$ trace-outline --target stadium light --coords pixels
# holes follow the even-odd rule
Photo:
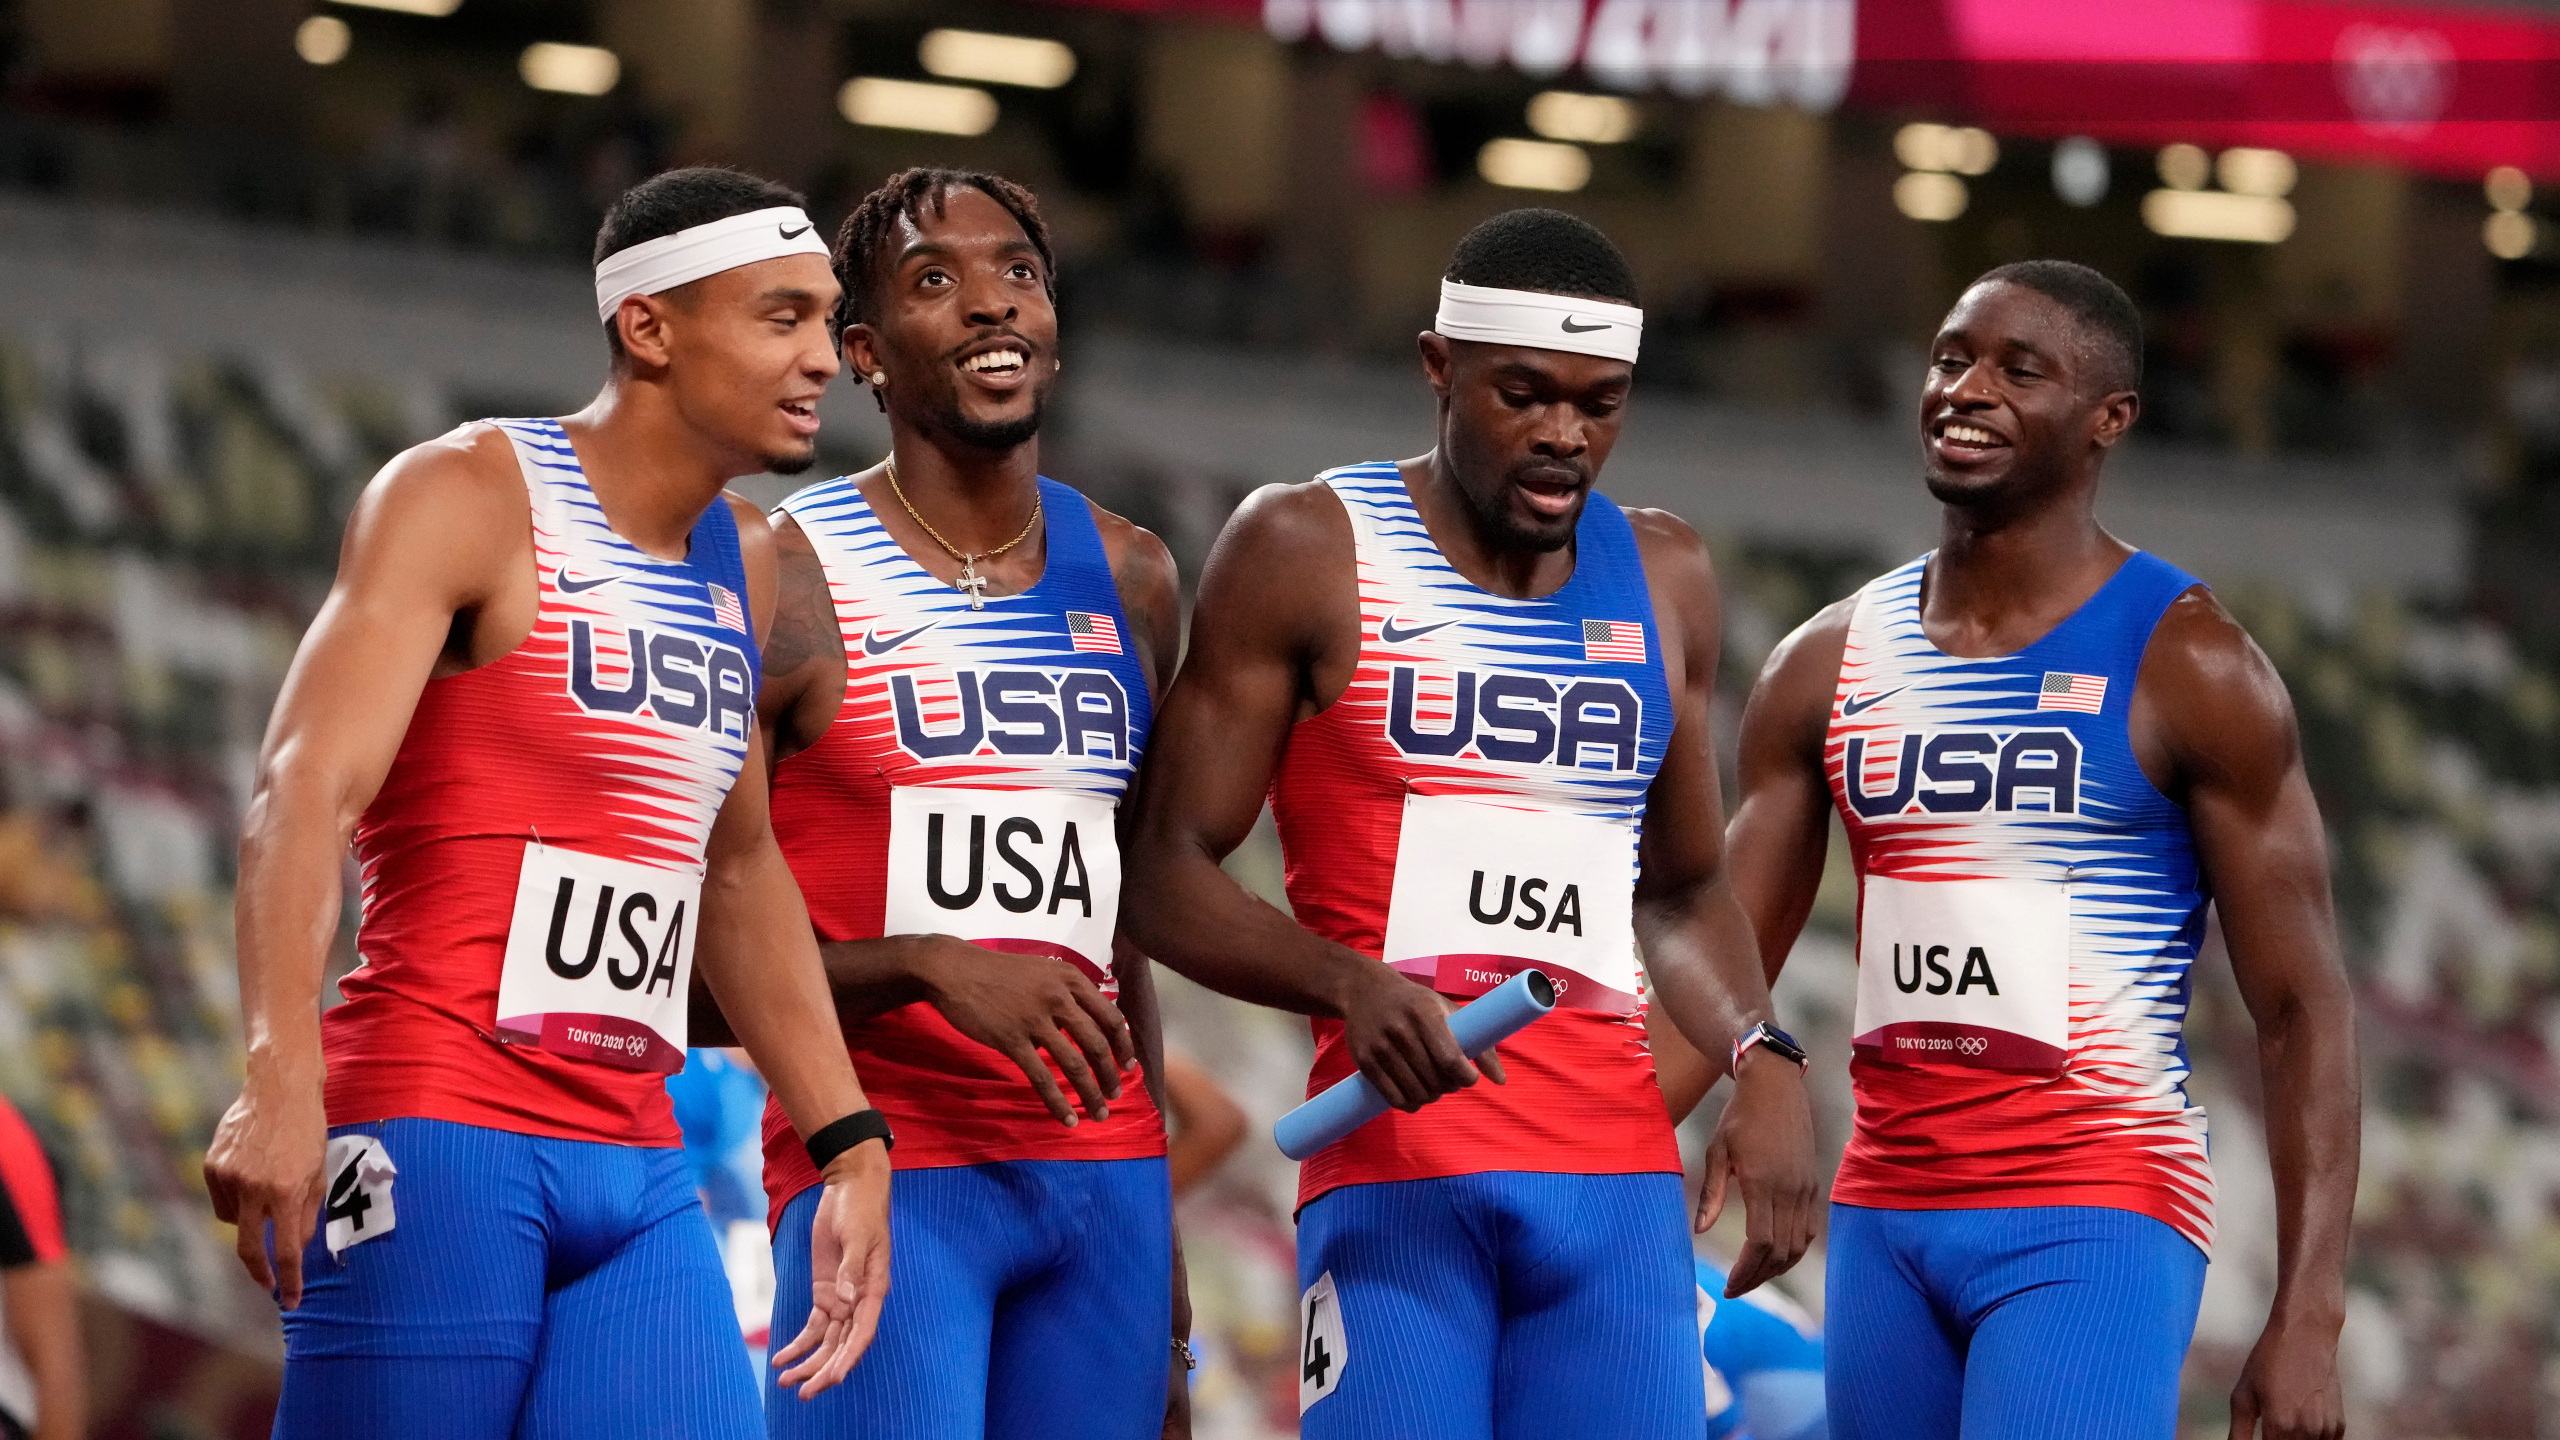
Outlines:
[[[1549,140],[1601,144],[1619,143],[1631,138],[1638,128],[1639,115],[1635,104],[1621,97],[1562,91],[1547,91],[1534,96],[1527,106],[1526,119],[1531,131]]]
[[[315,66],[333,65],[343,59],[351,47],[351,28],[343,21],[333,16],[315,15],[304,19],[295,32],[295,51],[301,59]]]
[[[2156,164],[2159,177],[2164,184],[2176,190],[2191,191],[2203,189],[2212,176],[2211,158],[2203,149],[2192,144],[2177,143],[2164,147],[2158,154]]]
[[[333,0],[337,4],[356,7],[382,10],[431,18],[442,18],[450,15],[459,8],[463,0]]]
[[[1070,47],[1055,40],[946,28],[927,32],[919,46],[919,62],[928,73],[945,78],[1051,90],[1065,84],[1076,73],[1077,57]]]
[[[1952,221],[1964,212],[1969,202],[1969,192],[1963,181],[1953,175],[1935,171],[1915,171],[1902,175],[1894,186],[1893,197],[1897,210],[1910,219],[1927,222]]]
[[[1996,167],[1999,153],[1997,141],[1988,131],[1973,127],[1956,127],[1916,121],[1900,128],[1893,139],[1896,157],[1910,170],[1981,176]]]
[[[2282,242],[2293,232],[2296,217],[2292,206],[2283,198],[2215,191],[2164,188],[2151,191],[2144,199],[2141,212],[2147,228],[2164,237],[2269,244]]]
[[[525,48],[520,58],[519,71],[524,82],[532,88],[548,92],[598,97],[611,91],[619,81],[620,60],[612,51],[598,47],[540,41]]]
[[[2520,260],[2533,253],[2539,242],[2539,227],[2532,217],[2515,211],[2501,211],[2491,215],[2484,224],[2483,239],[2486,248],[2499,260]]]
[[[1588,183],[1591,168],[1588,154],[1576,145],[1515,138],[1501,138],[1488,142],[1479,153],[1478,170],[1483,179],[1498,186],[1559,192],[1577,191]]]
[[[983,135],[995,125],[1000,110],[994,97],[978,88],[874,77],[859,77],[849,81],[839,90],[838,107],[844,118],[855,125],[967,136]]]
[[[2250,147],[2236,147],[2224,151],[2215,161],[2215,175],[2224,189],[2238,194],[2280,198],[2290,193],[2298,177],[2298,169],[2291,157],[2279,150]]]
[[[2054,148],[2051,161],[2051,181],[2057,196],[2074,207],[2085,208],[2097,205],[2106,197],[2110,181],[2110,163],[2107,149],[2095,140],[2082,135],[2062,139]]]
[[[2519,168],[2512,166],[2498,166],[2489,171],[2484,180],[2484,195],[2494,211],[2511,213],[2524,211],[2531,202],[2534,191],[2531,179]]]

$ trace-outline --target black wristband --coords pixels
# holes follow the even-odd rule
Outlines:
[[[851,1113],[821,1128],[805,1142],[805,1148],[814,1168],[823,1173],[833,1160],[862,1143],[875,1139],[882,1142],[885,1150],[894,1146],[894,1138],[885,1116],[877,1108]]]

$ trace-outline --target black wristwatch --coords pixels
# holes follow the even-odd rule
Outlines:
[[[1733,1043],[1731,1053],[1731,1070],[1737,1072],[1742,1055],[1755,1046],[1762,1046],[1803,1068],[1809,1065],[1809,1053],[1786,1032],[1765,1019],[1738,1036]]]

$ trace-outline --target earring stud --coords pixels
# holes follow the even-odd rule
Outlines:
[[[885,371],[875,370],[870,375],[870,382],[875,388],[885,386],[886,378]]]

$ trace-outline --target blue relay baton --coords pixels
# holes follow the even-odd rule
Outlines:
[[[1280,1150],[1290,1159],[1301,1161],[1340,1140],[1389,1109],[1389,1103],[1362,1074],[1353,1073],[1292,1110],[1275,1122],[1273,1133]],[[1528,969],[1448,1015],[1449,1028],[1461,1051],[1472,1059],[1552,1010],[1556,1002],[1555,984],[1539,970]]]

